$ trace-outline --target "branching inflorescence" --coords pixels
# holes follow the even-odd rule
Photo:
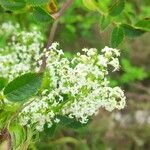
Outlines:
[[[110,87],[108,77],[109,73],[108,68],[112,67],[112,71],[115,71],[119,69],[119,62],[118,58],[120,54],[119,50],[107,47],[101,50],[101,52],[94,48],[89,49],[85,48],[82,51],[82,53],[78,53],[71,59],[65,57],[63,51],[59,48],[59,44],[55,42],[49,48],[49,50],[43,48],[43,40],[41,35],[42,34],[35,30],[31,32],[19,31],[19,26],[16,27],[9,23],[10,24],[3,24],[0,33],[1,35],[7,25],[7,31],[10,35],[6,35],[12,40],[3,50],[1,47],[0,56],[0,73],[3,77],[7,77],[11,80],[21,74],[26,73],[30,71],[38,71],[41,64],[43,55],[47,57],[46,61],[47,65],[45,70],[45,74],[42,87],[40,91],[36,96],[32,98],[34,101],[24,108],[20,113],[18,118],[21,125],[25,125],[31,127],[35,127],[39,131],[43,131],[45,124],[50,128],[54,123],[58,124],[60,121],[57,116],[60,115],[75,119],[85,125],[92,116],[97,114],[100,108],[104,108],[109,111],[116,109],[123,109],[125,106],[125,97],[123,92],[120,87]],[[45,49],[42,52],[41,49]]]

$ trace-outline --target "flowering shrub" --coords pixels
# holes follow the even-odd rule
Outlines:
[[[3,48],[1,48],[0,55],[0,71],[1,77],[6,78],[10,81],[17,77],[28,73],[31,71],[37,72],[42,62],[41,60],[44,54],[47,58],[47,66],[43,78],[42,86],[39,91],[35,96],[30,97],[31,104],[29,104],[20,111],[17,118],[22,126],[26,126],[33,129],[40,131],[44,130],[45,125],[50,128],[55,124],[59,124],[61,121],[61,115],[67,117],[83,124],[87,124],[89,120],[92,116],[97,114],[100,108],[104,108],[109,111],[116,109],[123,109],[125,105],[125,99],[124,92],[118,87],[110,87],[108,77],[110,68],[114,71],[119,70],[119,62],[118,58],[120,54],[119,50],[107,47],[107,46],[101,50],[101,52],[94,48],[89,49],[85,48],[82,51],[82,53],[78,53],[71,59],[65,57],[63,51],[59,48],[59,44],[55,42],[50,46],[48,51],[43,48],[43,41],[41,33],[35,30],[31,32],[24,31],[20,31],[19,25],[14,26],[10,23],[4,23],[1,27],[0,34],[4,34],[7,28],[8,37],[11,41]],[[8,105],[13,105],[8,101],[12,97],[8,97],[4,89],[4,102]],[[16,98],[17,93],[13,93],[12,99]],[[25,91],[19,90],[20,94]],[[24,102],[24,106],[27,102]]]
[[[43,34],[33,27],[31,31],[22,30],[18,24],[14,25],[9,22],[5,23],[0,26],[0,149],[27,149],[32,141],[35,140],[37,134],[47,133],[53,134],[56,128],[67,126],[68,127],[75,128],[83,127],[88,124],[92,117],[98,113],[100,108],[109,111],[116,109],[123,109],[125,106],[125,98],[123,90],[119,87],[111,87],[109,83],[109,73],[119,70],[119,62],[120,50],[114,49],[120,45],[126,37],[133,38],[142,35],[150,30],[148,17],[134,13],[138,11],[132,7],[131,3],[124,0],[118,0],[114,1],[106,0],[82,0],[78,1],[72,0],[67,0],[58,2],[54,0],[0,0],[0,13],[5,13],[14,14],[22,24],[26,24],[26,16],[30,21],[33,20],[42,23],[47,26],[46,22],[50,23],[51,28],[46,47]],[[71,58],[66,58],[64,52],[59,47],[58,43],[54,42],[54,37],[58,22],[67,29],[69,34],[72,33],[73,37],[81,31],[79,35],[86,36],[88,31],[94,23],[100,24],[100,30],[105,31],[111,24],[111,31],[110,44],[113,48],[105,47],[100,51],[94,48],[89,49],[85,48]],[[62,17],[66,9],[70,9],[66,15]],[[88,10],[92,10],[91,14],[86,14]],[[63,41],[65,36],[62,33]]]

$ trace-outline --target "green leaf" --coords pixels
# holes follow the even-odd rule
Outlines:
[[[58,114],[56,118],[60,119],[59,126],[66,126],[75,120],[68,118],[70,117],[59,115]]]
[[[42,80],[41,90],[44,89],[49,88],[47,89],[51,89],[51,83],[50,85],[51,81],[51,77],[49,76],[49,72],[47,71],[45,71],[43,75],[43,82]]]
[[[150,30],[150,18],[146,18],[146,19],[141,20],[136,23],[135,26],[139,28],[149,32]]]
[[[101,30],[102,31],[106,29],[110,24],[111,22],[111,18],[108,16],[103,16],[105,15],[101,16],[100,24]]]
[[[115,4],[112,5],[109,11],[109,13],[111,16],[115,16],[120,15],[123,10],[125,6],[125,0],[116,0]]]
[[[3,35],[3,38],[1,35],[0,40],[0,47],[4,47],[6,43],[6,39]]]
[[[120,27],[115,27],[112,32],[111,39],[111,43],[112,47],[116,48],[114,47],[116,47],[123,41],[124,37],[124,32],[122,28]]]
[[[48,3],[49,3],[50,0],[26,0],[26,3],[29,5],[37,6],[44,5]]]
[[[25,100],[27,100],[33,96],[37,93],[39,88],[40,88],[43,76],[43,74],[32,73],[28,73],[18,77],[9,83],[4,90],[4,94],[9,101],[16,102],[21,102]]]
[[[123,28],[126,36],[127,36],[132,38],[143,35],[145,32],[145,31],[132,26],[127,24],[123,24],[121,25]]]
[[[49,129],[46,124],[44,127],[44,130],[46,134],[44,135],[47,137],[53,137],[54,136],[56,131],[57,131],[57,124],[53,123],[53,124]]]
[[[52,18],[51,17],[46,11],[39,7],[36,7],[34,10],[32,15],[35,20],[35,21],[42,22],[47,22],[51,21]]]
[[[17,148],[23,144],[25,142],[26,138],[26,134],[25,130],[22,126],[17,123],[13,123],[9,128],[9,131],[11,135],[13,146],[13,148]]]
[[[0,77],[0,91],[6,86],[8,82],[7,79],[6,79],[2,77]]]
[[[19,10],[25,7],[26,5],[25,1],[23,0],[19,1],[21,0],[13,0],[15,1],[7,0],[0,0],[0,5],[2,5],[2,7],[6,8],[4,9],[13,10],[11,11]]]
[[[82,124],[81,122],[74,120],[74,121],[67,125],[67,127],[74,129],[80,129],[85,127],[89,124],[88,123]]]
[[[98,5],[96,1],[94,0],[82,0],[84,6],[90,10],[97,11],[98,9]]]
[[[75,119],[73,117],[72,119],[66,116],[64,116],[58,115],[57,118],[61,120],[60,121],[59,126],[65,126],[69,128],[75,129],[79,129],[84,127],[88,125],[87,124],[89,123],[83,124]]]

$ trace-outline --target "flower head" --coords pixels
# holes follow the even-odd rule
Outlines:
[[[119,68],[119,63],[118,56],[120,55],[119,50],[107,47],[103,48],[100,54],[97,49],[93,48],[90,49],[84,48],[82,54],[78,53],[75,56],[72,60],[65,57],[63,50],[58,48],[59,44],[58,43],[54,43],[49,47],[49,51],[43,48],[43,40],[41,34],[37,30],[30,32],[24,31],[12,32],[12,40],[0,53],[0,73],[3,77],[7,77],[10,80],[21,74],[26,73],[32,70],[39,70],[39,67],[42,63],[41,59],[45,54],[47,58],[47,67],[45,71],[47,81],[46,85],[39,94],[35,97],[33,97],[34,101],[29,105],[23,109],[19,116],[20,124],[36,128],[39,131],[43,131],[45,125],[50,128],[54,123],[57,124],[61,121],[57,116],[60,115],[68,116],[69,118],[73,118],[82,123],[87,123],[92,116],[97,114],[100,108],[103,108],[109,111],[116,109],[123,109],[125,105],[125,97],[123,92],[120,87],[110,87],[108,77],[109,71],[107,66],[112,66],[116,72]],[[9,27],[10,31],[17,28]],[[8,53],[3,54],[3,51],[8,51]],[[0,34],[3,32],[0,28]],[[4,29],[5,24],[3,24]]]

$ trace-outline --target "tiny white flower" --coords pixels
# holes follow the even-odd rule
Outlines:
[[[108,61],[108,59],[102,55],[100,55],[98,56],[98,60],[97,64],[100,66],[102,66],[107,67]]]
[[[114,69],[113,71],[119,70],[119,66],[120,67],[118,58],[112,58],[112,60],[108,63],[115,68]]]

